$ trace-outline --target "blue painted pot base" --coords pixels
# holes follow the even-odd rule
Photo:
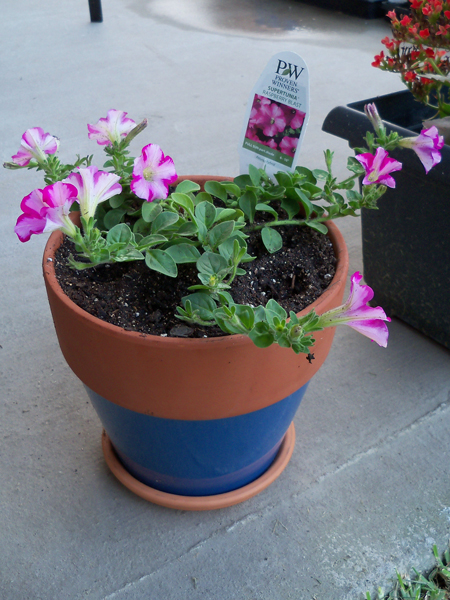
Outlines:
[[[295,443],[295,431],[294,424],[292,423],[283,439],[273,462],[259,477],[250,483],[230,492],[201,496],[185,496],[161,491],[143,483],[134,477],[124,466],[118,456],[107,434],[103,430],[102,439],[102,446],[105,459],[108,466],[117,479],[126,487],[135,494],[146,500],[156,504],[170,508],[182,510],[194,510],[198,511],[219,509],[238,504],[256,495],[273,483],[287,466],[292,455]]]

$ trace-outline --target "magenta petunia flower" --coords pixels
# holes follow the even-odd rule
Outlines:
[[[252,106],[257,109],[259,110],[262,106],[267,106],[271,104],[272,102],[270,99],[264,96],[255,94],[253,104]]]
[[[29,240],[32,234],[37,234],[50,232],[60,229],[69,235],[73,237],[76,231],[75,227],[69,216],[70,208],[77,198],[77,189],[72,185],[61,182],[57,182],[54,184],[50,185],[43,189],[36,189],[23,199],[21,203],[21,209],[23,212],[18,219],[14,230],[21,242],[25,242]]]
[[[101,203],[122,192],[122,186],[118,183],[120,176],[108,172],[100,171],[94,166],[90,166],[85,168],[80,168],[76,171],[70,174],[64,181],[73,185],[77,190],[77,195],[80,206],[81,215],[86,218],[94,217],[97,206]]]
[[[106,118],[100,118],[96,125],[87,125],[89,133],[88,134],[89,139],[96,140],[99,145],[112,145],[114,142],[119,143],[122,137],[126,137],[130,132],[130,131],[136,127],[136,123],[131,118],[126,118],[127,112],[112,109],[108,111]]]
[[[265,105],[261,106],[259,117],[257,123],[259,127],[263,130],[264,136],[273,137],[278,133],[283,132],[286,126],[286,120],[284,112],[277,104],[273,103],[270,105]]]
[[[380,346],[387,347],[388,331],[385,321],[391,322],[381,307],[372,308],[366,304],[375,296],[373,290],[368,286],[359,284],[363,276],[357,271],[351,278],[351,283],[350,294],[345,304],[340,306],[325,313],[320,317],[319,326],[328,327],[342,324],[346,324],[377,343]]]
[[[279,145],[279,149],[282,153],[293,157],[296,151],[298,143],[298,138],[294,137],[290,137],[286,136],[281,141]]]
[[[44,133],[43,129],[39,127],[35,127],[27,130],[22,137],[21,146],[17,154],[12,157],[12,161],[16,164],[22,166],[27,166],[33,158],[39,163],[44,162],[46,154],[54,154],[57,152],[59,145],[59,141],[56,137],[52,136],[48,133]]]
[[[245,139],[246,138],[250,140],[255,141],[262,143],[259,137],[258,136],[257,131],[255,127],[249,126],[246,131],[245,135]]]
[[[278,145],[275,141],[274,139],[269,139],[271,140],[265,141],[258,140],[260,143],[271,148],[275,150],[279,150]]]
[[[362,165],[366,172],[365,178],[364,178],[362,183],[365,185],[376,184],[382,184],[395,189],[395,182],[394,178],[390,176],[390,172],[398,171],[402,169],[402,164],[394,159],[390,158],[387,151],[384,148],[378,147],[375,155],[368,153],[360,154],[355,157]]]
[[[294,108],[289,107],[284,105],[283,110],[286,120],[286,125],[293,129],[297,129],[302,127],[306,114],[303,112]]]
[[[414,150],[422,163],[427,173],[436,165],[441,161],[441,155],[440,151],[444,145],[444,140],[443,136],[440,136],[438,130],[434,125],[432,127],[422,130],[419,136],[406,138],[400,141],[400,145]]]
[[[167,198],[169,185],[176,181],[177,175],[173,161],[170,156],[165,156],[160,147],[155,144],[149,144],[143,148],[141,156],[137,157],[134,162],[132,181],[130,186],[132,191],[140,198],[150,202],[156,199],[163,199]]]

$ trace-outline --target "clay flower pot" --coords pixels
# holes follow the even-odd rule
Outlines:
[[[56,280],[53,257],[64,239],[60,232],[53,232],[46,245],[43,261],[44,278],[52,314],[60,346],[67,363],[84,384],[104,427],[103,446],[106,461],[118,479],[136,494],[155,503],[175,508],[202,510],[230,506],[253,496],[269,485],[285,469],[293,450],[295,436],[292,421],[309,381],[324,362],[332,343],[334,327],[317,333],[312,364],[305,357],[274,345],[260,350],[246,336],[238,335],[199,339],[161,337],[126,331],[92,316],[73,303],[64,293]],[[333,223],[327,223],[337,259],[336,273],[329,287],[310,307],[322,313],[341,304],[348,271],[348,254],[343,237]],[[207,180],[223,178],[189,176],[200,184]]]

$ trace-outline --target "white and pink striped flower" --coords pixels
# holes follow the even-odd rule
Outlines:
[[[120,176],[103,171],[99,171],[96,166],[91,166],[84,168],[80,168],[71,174],[63,181],[73,185],[77,190],[77,197],[80,204],[80,211],[82,216],[87,219],[94,217],[97,206],[101,203],[116,195],[120,194],[122,190],[122,186],[118,183]]]
[[[388,338],[388,329],[384,321],[391,322],[381,307],[372,307],[368,306],[368,302],[373,298],[374,294],[373,290],[367,285],[359,285],[363,275],[356,271],[351,278],[351,283],[350,294],[345,304],[329,311],[320,316],[319,326],[328,327],[342,324],[346,324],[372,340],[382,347],[386,347]]]
[[[171,157],[165,156],[160,147],[155,144],[149,144],[142,149],[142,154],[135,159],[131,184],[131,190],[140,198],[150,202],[156,199],[164,199],[168,197],[169,186],[176,181],[177,175],[173,161]]]
[[[14,230],[22,243],[28,241],[33,234],[48,233],[59,229],[73,238],[76,233],[76,229],[69,215],[71,206],[77,199],[77,189],[72,185],[61,182],[57,182],[42,189],[37,189],[32,192],[22,200],[21,205],[22,214],[19,216]]]
[[[54,154],[57,152],[59,145],[59,140],[48,133],[45,133],[43,129],[39,127],[35,127],[27,130],[22,136],[21,146],[16,155],[12,156],[12,162],[20,166],[27,166],[33,158],[39,163],[46,161],[46,154]]]
[[[438,130],[435,126],[429,127],[431,128],[421,130],[420,136],[404,138],[400,141],[400,146],[412,149],[416,153],[423,165],[427,173],[442,160],[440,151],[444,145],[444,140],[443,136],[440,136]]]
[[[100,118],[98,122],[94,125],[87,124],[89,133],[88,134],[89,139],[93,139],[100,145],[107,145],[111,146],[114,142],[119,143],[123,137],[126,137],[136,126],[136,122],[129,118],[126,118],[127,112],[110,109],[107,114],[107,118]]]

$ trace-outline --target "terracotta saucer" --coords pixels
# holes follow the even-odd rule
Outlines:
[[[110,440],[104,430],[102,434],[102,446],[105,459],[111,471],[120,482],[131,491],[142,498],[155,504],[174,509],[198,511],[219,509],[228,507],[245,501],[261,492],[277,479],[287,465],[292,455],[295,443],[295,425],[291,423],[273,463],[261,476],[252,482],[236,490],[221,494],[206,496],[185,496],[168,493],[157,490],[139,481],[130,474],[126,470],[118,459]]]

